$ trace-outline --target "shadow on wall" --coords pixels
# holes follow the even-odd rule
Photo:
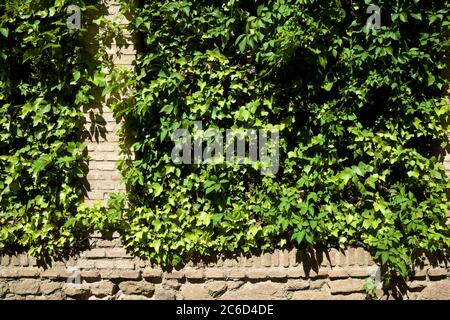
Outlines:
[[[115,66],[121,64],[121,60],[126,51],[133,46],[133,35],[122,28],[117,28],[117,23],[121,24],[120,17],[115,12],[118,7],[112,7],[108,1],[103,1],[98,10],[89,14],[87,18],[89,22],[86,40],[86,46],[93,64],[93,70],[101,64],[103,74],[97,74],[94,76],[95,88],[91,93],[93,101],[83,107],[83,112],[86,116],[82,125],[83,129],[80,136],[80,141],[87,144],[97,144],[110,141],[115,127],[119,124],[119,120],[115,119],[110,108],[111,103],[119,101],[126,101],[125,94],[117,90],[111,93],[107,93],[103,90],[107,87],[107,80],[105,76],[111,73]],[[109,21],[115,21],[111,24],[112,28],[102,28],[92,22],[102,17]],[[88,193],[94,191],[95,185],[93,188],[86,177],[84,184],[84,198],[88,199]],[[84,165],[86,176],[89,173],[90,167],[89,162]],[[125,16],[128,20],[132,18]]]

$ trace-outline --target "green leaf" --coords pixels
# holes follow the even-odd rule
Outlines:
[[[32,168],[32,172],[35,177],[48,166],[51,162],[52,161],[50,155],[44,154],[46,155],[42,155],[41,157],[34,161],[31,168]]]
[[[8,28],[0,28],[0,34],[1,34],[6,38],[8,37],[9,33],[9,32]]]

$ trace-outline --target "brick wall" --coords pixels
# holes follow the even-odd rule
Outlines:
[[[373,277],[377,269],[367,252],[360,248],[339,252],[333,249],[329,252],[286,250],[252,256],[218,257],[211,261],[190,262],[180,270],[168,271],[127,254],[118,237],[107,239],[93,235],[91,241],[91,249],[76,256],[64,260],[40,261],[26,255],[0,256],[0,299],[231,299],[365,299],[363,285],[366,278]],[[124,190],[115,162],[118,158],[117,131],[119,127],[106,103],[102,102],[86,114],[85,139],[91,159],[86,185],[87,191],[87,204],[96,200],[105,200],[111,192]],[[433,265],[425,258],[409,283],[395,296],[382,296],[382,298],[429,299],[450,299],[450,270],[443,262],[433,261]],[[109,51],[116,65],[131,67],[135,56],[135,46],[130,39],[119,43],[113,42]],[[107,9],[112,19],[127,20],[118,16],[118,6],[108,1]],[[450,154],[446,154],[444,162],[448,174],[450,174]]]
[[[300,300],[317,299],[364,299],[366,296],[363,289],[364,280],[368,277],[373,277],[377,269],[367,252],[360,248],[350,249],[344,252],[333,250],[326,252],[319,251],[277,250],[275,252],[245,257],[241,256],[218,257],[210,261],[189,262],[183,269],[168,271],[150,263],[127,254],[117,236],[107,240],[94,235],[91,240],[92,249],[66,260],[45,262],[24,255],[0,257],[0,299],[129,299],[220,299],[231,300],[247,299],[251,300],[266,299]],[[434,262],[432,266],[425,258],[406,288],[395,296],[383,296],[378,292],[381,299],[401,298],[406,299],[450,299],[450,271],[443,262]]]
[[[94,105],[89,107],[86,113],[86,122],[83,135],[83,141],[87,146],[89,156],[91,159],[88,164],[89,171],[87,177],[86,186],[87,196],[85,202],[91,205],[94,201],[99,200],[103,202],[108,199],[108,195],[114,192],[124,191],[125,187],[121,182],[120,174],[116,167],[116,163],[119,158],[118,138],[117,132],[121,124],[117,122],[107,103],[108,97],[103,101],[97,101]],[[113,61],[115,66],[133,68],[136,51],[131,35],[127,35],[119,40],[114,39],[107,50],[109,57]],[[105,0],[106,10],[110,19],[123,24],[127,24],[128,20],[119,13],[119,6],[112,0]],[[98,32],[102,32],[94,29],[91,33]]]

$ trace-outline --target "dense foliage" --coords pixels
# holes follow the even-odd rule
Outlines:
[[[113,69],[106,82],[91,54],[87,53],[88,37],[85,29],[70,29],[66,26],[68,5],[79,5],[85,13],[96,0],[65,1],[0,0],[0,249],[26,249],[32,254],[53,254],[79,248],[89,232],[114,227],[120,232],[128,251],[166,265],[176,265],[192,256],[290,246],[364,246],[385,266],[407,277],[413,251],[442,252],[450,247],[450,229],[446,224],[448,179],[435,151],[446,147],[449,106],[443,97],[448,84],[445,77],[450,5],[447,1],[380,1],[382,28],[374,30],[366,26],[368,1],[316,0],[218,1],[206,0],[142,1],[136,9],[129,1],[122,0],[122,9],[132,15],[132,31],[140,36],[141,47],[136,70]],[[92,210],[82,205],[85,149],[78,141],[83,120],[82,111],[94,98],[92,90],[99,86],[110,99],[120,90],[127,90],[127,99],[120,94],[113,105],[117,117],[124,121],[122,151],[131,156],[119,164],[130,192],[110,198],[109,208],[96,206]],[[192,132],[194,121],[203,121],[204,128],[218,128],[221,132],[233,128],[276,129],[280,131],[280,168],[275,175],[261,175],[259,163],[241,165],[223,164],[178,165],[171,160],[172,136],[176,129],[185,128]],[[95,23],[111,31],[98,37],[118,36],[121,28],[101,16]],[[100,59],[105,70],[113,66],[99,57],[107,51],[102,48],[95,58]]]
[[[85,208],[79,208],[83,194],[83,179],[86,174],[82,164],[86,159],[85,146],[78,142],[84,119],[82,109],[92,98],[90,91],[93,85],[89,79],[97,67],[86,49],[86,29],[68,29],[67,22],[69,16],[66,11],[69,5],[78,5],[85,13],[95,1],[69,1],[1,0],[0,5],[0,249],[18,250],[27,249],[32,254],[57,254],[79,246],[89,226],[78,228],[85,217]]]
[[[370,250],[379,261],[406,277],[413,250],[443,251],[450,245],[449,228],[446,224],[448,182],[433,146],[445,147],[449,106],[442,97],[446,87],[444,58],[449,44],[448,38],[450,2],[446,1],[380,1],[382,24],[380,29],[367,28],[367,1],[272,0],[264,1],[231,0],[225,1],[197,0],[142,1],[138,9],[131,8],[128,1],[123,1],[123,8],[136,13],[133,20],[134,31],[141,35],[142,49],[137,61],[138,73],[121,79],[131,90],[132,99],[119,102],[114,106],[117,116],[125,121],[122,145],[124,153],[134,152],[136,161],[126,160],[120,164],[125,181],[129,185],[127,227],[122,231],[127,248],[135,254],[148,257],[164,264],[176,264],[185,258],[218,252],[282,247],[288,245],[345,247],[351,245],[361,245]],[[275,128],[280,130],[280,169],[276,175],[261,175],[256,165],[175,165],[171,159],[172,135],[177,128],[192,129],[195,120],[202,120],[204,128]],[[115,73],[114,84],[120,83]]]

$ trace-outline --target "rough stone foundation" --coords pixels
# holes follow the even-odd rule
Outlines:
[[[326,253],[318,251],[278,250],[274,252],[247,257],[220,257],[214,261],[189,263],[180,270],[166,271],[150,263],[128,255],[122,245],[120,239],[115,237],[109,240],[94,236],[91,240],[92,249],[75,257],[60,261],[42,262],[23,254],[16,256],[1,256],[0,261],[0,299],[91,299],[119,300],[124,299],[175,299],[179,300],[206,299],[258,300],[263,299],[303,300],[316,299],[366,299],[366,294],[363,287],[366,278],[375,276],[377,267],[372,261],[369,254],[361,248],[350,249],[343,253],[333,249]],[[422,267],[417,269],[414,276],[402,293],[383,296],[381,291],[377,292],[380,299],[450,299],[450,269],[442,262],[434,262],[433,266],[424,258]]]

